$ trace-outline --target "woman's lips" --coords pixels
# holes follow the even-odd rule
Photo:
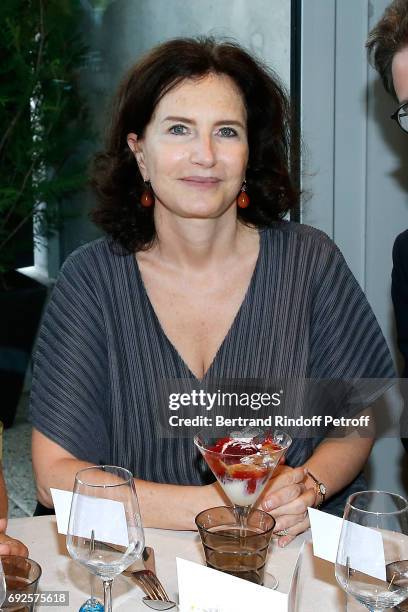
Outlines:
[[[186,184],[195,187],[203,189],[207,189],[212,188],[217,185],[220,181],[220,179],[213,177],[190,176],[188,177],[184,177],[180,180]]]

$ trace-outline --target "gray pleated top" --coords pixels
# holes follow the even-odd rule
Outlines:
[[[134,254],[120,254],[108,237],[80,247],[64,263],[45,313],[36,348],[31,399],[31,419],[34,427],[78,458],[95,463],[119,465],[130,469],[137,478],[164,483],[201,484],[211,481],[207,470],[199,460],[192,439],[168,439],[159,434],[157,409],[159,381],[163,379],[187,379],[193,375],[163,331],[145,290]],[[390,353],[371,308],[338,249],[326,235],[314,228],[290,222],[281,222],[260,232],[260,250],[257,263],[243,302],[203,381],[214,379],[306,378],[388,378],[394,375]],[[298,439],[289,448],[287,463],[293,466],[302,464],[313,451],[313,440]],[[338,508],[351,488],[330,503]],[[362,488],[358,478],[352,489]]]

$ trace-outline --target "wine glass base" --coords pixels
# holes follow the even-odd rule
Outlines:
[[[79,612],[104,612],[104,605],[94,598],[90,598],[80,607]]]
[[[264,585],[265,587],[270,589],[272,590],[276,590],[279,584],[279,580],[272,574],[265,572]]]

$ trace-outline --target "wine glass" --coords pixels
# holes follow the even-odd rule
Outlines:
[[[131,565],[136,559],[140,558],[144,547],[144,537],[141,519],[133,477],[129,471],[123,468],[114,466],[96,466],[83,469],[76,473],[67,536],[67,548],[71,557],[103,580],[104,588],[104,612],[112,612],[112,603],[111,588],[114,577]]]
[[[6,598],[7,590],[5,576],[2,564],[1,557],[0,560],[0,609]]]
[[[400,605],[408,596],[408,581],[406,575],[408,552],[408,502],[401,496],[383,491],[363,491],[355,493],[348,498],[345,509],[336,562],[335,572],[337,581],[344,590],[372,612],[379,612]]]
[[[241,432],[231,432],[226,437],[220,438],[209,435],[206,431],[201,432],[194,437],[194,441],[228,498],[234,506],[237,520],[244,530],[246,526],[248,514],[256,501],[263,491],[273,472],[280,460],[284,456],[292,441],[289,435],[281,431],[267,432],[249,429]]]

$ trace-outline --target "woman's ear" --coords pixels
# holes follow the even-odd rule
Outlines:
[[[142,143],[138,138],[137,134],[133,133],[129,133],[127,136],[127,143],[129,147],[134,155],[139,168],[141,174],[143,178],[143,180],[147,180],[148,178],[146,174],[146,168],[145,164],[143,148]]]

